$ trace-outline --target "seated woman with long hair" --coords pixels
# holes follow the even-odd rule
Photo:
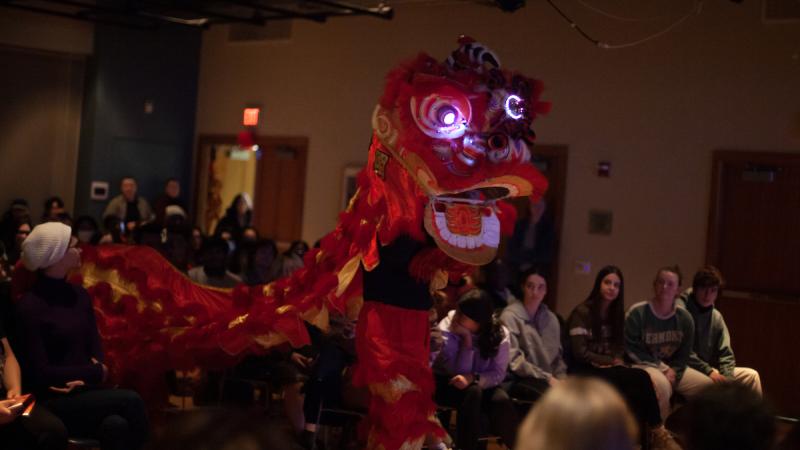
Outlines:
[[[544,300],[547,293],[547,284],[544,268],[534,267],[525,271],[521,277],[522,301],[512,300],[499,317],[509,332],[510,338],[509,373],[504,387],[512,397],[527,401],[535,401],[551,386],[556,384],[566,376],[567,367],[563,357],[563,350],[561,342],[561,330],[558,318],[547,306]]]
[[[605,266],[598,272],[592,290],[586,299],[573,310],[567,322],[574,361],[574,372],[585,375],[599,377],[613,385],[627,401],[638,420],[645,440],[651,437],[646,432],[653,429],[655,441],[669,440],[669,435],[663,430],[658,400],[649,375],[644,370],[626,366],[623,360],[625,351],[624,332],[624,279],[621,270],[615,266]]]
[[[482,413],[488,415],[491,431],[500,435],[504,442],[510,445],[514,441],[518,419],[513,404],[504,390],[499,386],[505,377],[509,352],[507,331],[493,315],[492,302],[487,293],[478,289],[472,289],[461,296],[456,311],[451,311],[439,324],[443,342],[433,367],[436,378],[436,400],[438,404],[455,408],[457,412],[456,444],[459,449],[469,450],[477,447]]]

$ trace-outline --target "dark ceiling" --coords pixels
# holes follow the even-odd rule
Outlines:
[[[165,23],[173,23],[191,27],[206,28],[216,24],[235,23],[262,25],[269,21],[296,19],[324,22],[330,17],[345,16],[370,16],[387,20],[393,18],[393,9],[385,3],[369,0],[351,0],[347,1],[329,0],[95,0],[0,0],[0,7],[12,8],[78,20],[144,29],[154,29]]]

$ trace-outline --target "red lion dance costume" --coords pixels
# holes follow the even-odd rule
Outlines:
[[[380,449],[419,448],[428,433],[443,433],[434,417],[433,380],[429,365],[429,310],[432,305],[431,293],[496,257],[501,232],[513,228],[513,208],[499,200],[519,196],[541,197],[548,183],[529,161],[534,134],[529,126],[536,115],[549,110],[549,104],[538,101],[543,86],[538,81],[501,69],[497,58],[491,51],[467,38],[460,39],[461,47],[442,63],[423,53],[388,74],[386,89],[372,116],[373,133],[367,167],[358,175],[358,190],[341,216],[335,230],[322,239],[321,246],[305,256],[305,267],[291,276],[263,286],[221,290],[192,284],[149,248],[102,246],[84,252],[83,282],[95,298],[99,326],[113,371],[122,382],[150,373],[159,378],[161,369],[229,366],[248,354],[262,353],[279,344],[304,345],[310,342],[303,320],[326,329],[329,310],[358,317],[356,343],[358,358],[353,382],[370,388],[368,448]]]

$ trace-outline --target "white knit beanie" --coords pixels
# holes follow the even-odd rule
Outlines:
[[[165,208],[165,217],[169,217],[175,215],[181,216],[185,218],[186,218],[186,214],[184,210],[180,206],[176,205],[170,205]]]
[[[71,238],[71,228],[63,223],[57,222],[48,222],[36,226],[22,243],[22,251],[21,258],[25,267],[31,271],[46,268],[60,261],[68,250]]]

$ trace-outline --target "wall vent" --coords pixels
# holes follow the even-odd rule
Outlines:
[[[292,24],[293,20],[277,20],[273,21],[269,21],[262,26],[246,24],[230,24],[228,27],[228,43],[252,43],[282,41],[287,41],[291,39]]]
[[[800,23],[800,0],[762,0],[762,21],[765,23]]]

